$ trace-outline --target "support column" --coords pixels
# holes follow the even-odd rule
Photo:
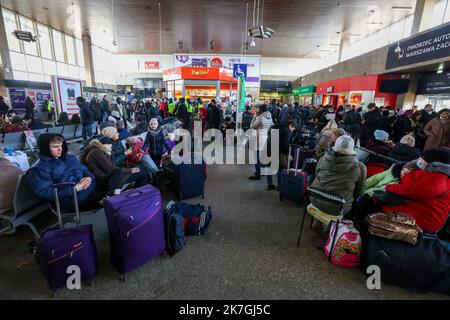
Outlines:
[[[407,92],[398,96],[396,105],[396,109],[409,109],[413,107],[415,100],[418,85],[420,77],[420,73],[410,73],[409,76],[410,82],[409,87]]]
[[[2,8],[0,5],[0,62],[1,66],[0,70],[1,76],[0,74],[0,79],[13,79],[12,67],[8,44],[6,30],[3,17]],[[3,85],[3,82],[4,81],[0,80],[0,89]]]
[[[86,79],[86,83],[88,87],[95,87],[96,85],[94,67],[92,48],[91,36],[89,35],[85,35],[82,37],[83,51],[84,59],[85,71]]]
[[[220,98],[220,81],[218,80],[216,84],[216,98]]]
[[[433,10],[436,0],[417,0],[416,5],[416,10],[414,16],[412,31],[412,35],[423,31],[429,28],[433,22],[432,20],[433,16]]]

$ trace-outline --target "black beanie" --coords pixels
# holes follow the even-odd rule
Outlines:
[[[391,170],[391,172],[394,177],[394,178],[399,179],[401,178],[401,172],[403,168],[406,163],[407,162],[400,162],[402,163],[398,163],[394,164]]]
[[[107,137],[104,136],[100,138],[99,141],[102,144],[109,144],[113,145],[114,143],[115,142],[111,139]]]
[[[440,162],[446,164],[450,164],[450,148],[444,147],[436,149],[431,149],[424,152],[422,157],[425,161],[429,163],[436,162]]]

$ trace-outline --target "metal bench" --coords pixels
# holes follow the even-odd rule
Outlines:
[[[17,132],[5,133],[3,139],[3,147],[9,147],[13,149],[14,151],[19,150],[23,150],[25,147],[25,137],[22,131],[21,132]]]
[[[48,205],[46,201],[35,196],[35,195],[26,182],[26,175],[22,175],[18,177],[13,204],[15,208],[11,211],[0,215],[0,220],[6,221],[7,226],[0,230],[0,235],[15,233],[17,227],[24,225],[28,226],[37,238],[38,239],[40,238],[40,234],[37,229],[31,221],[34,218],[44,212],[48,211]]]

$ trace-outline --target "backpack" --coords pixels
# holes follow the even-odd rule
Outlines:
[[[356,267],[360,265],[361,243],[362,243],[360,233],[354,226],[352,221],[348,220],[344,220],[337,223],[332,221],[327,243],[324,247],[324,252],[328,259],[333,264],[348,267]]]
[[[92,112],[94,116],[94,120],[97,121],[101,121],[102,119],[102,114],[101,107],[97,104],[91,104],[90,107]]]
[[[184,218],[174,210],[175,201],[170,201],[167,205],[164,211],[165,239],[166,237],[166,249],[167,253],[171,256],[180,251],[186,246],[186,242],[184,228]]]
[[[186,235],[204,235],[209,227],[212,218],[212,214],[210,206],[206,211],[204,206],[200,204],[195,205],[181,202],[176,203],[172,204],[172,208],[173,212],[182,216],[184,220],[184,230]]]

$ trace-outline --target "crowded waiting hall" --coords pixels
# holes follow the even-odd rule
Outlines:
[[[0,0],[0,299],[107,300],[210,300],[361,300],[446,300],[450,295],[450,9],[446,0],[334,1],[178,1],[112,1]]]

